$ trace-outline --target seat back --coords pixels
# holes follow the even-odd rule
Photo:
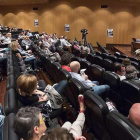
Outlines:
[[[119,52],[115,52],[114,55],[115,56],[119,58],[121,55]]]
[[[54,73],[53,74],[53,79],[55,83],[58,83],[59,81],[59,70],[61,69],[61,65],[57,62],[53,62],[55,63],[52,63],[52,68]]]
[[[104,59],[103,62],[103,66],[102,64],[103,68],[105,68],[106,71],[113,71],[114,70],[114,66],[113,62],[109,59]]]
[[[94,64],[101,66],[102,66],[103,58],[100,56],[96,56],[98,55],[94,56]]]
[[[4,120],[3,131],[3,136],[2,140],[20,140],[20,139],[14,131],[13,128],[13,124],[15,116],[15,115],[16,114],[12,113],[7,116],[6,117]]]
[[[88,61],[92,64],[94,64],[94,58],[95,54],[88,54],[86,58],[87,60]]]
[[[81,62],[81,58],[79,57],[73,57],[71,58],[71,62],[74,61],[78,61],[80,63]]]
[[[86,69],[85,73],[89,76],[87,77],[91,77],[90,69],[91,63],[90,62],[85,60],[86,61],[82,61],[80,62],[81,68],[82,69]]]
[[[137,69],[139,69],[139,63],[134,61],[131,61],[131,65],[132,65]]]
[[[85,94],[83,93],[87,90],[86,89],[80,81],[74,78],[71,78],[68,85],[66,91],[68,92],[66,94],[67,98],[73,106],[73,108],[74,106],[76,110],[79,110],[78,95],[81,94]]]
[[[125,58],[119,57],[117,61],[119,62],[117,63],[121,63],[122,65],[122,63],[124,59]]]
[[[131,107],[134,103],[140,102],[140,86],[137,85],[131,82],[131,80],[125,80],[121,81],[121,92],[123,99],[123,107],[125,112],[128,113]]]
[[[102,53],[100,51],[96,51],[96,55],[99,56],[101,56]]]
[[[60,69],[59,73],[60,75],[59,77],[59,81],[64,80],[65,80],[69,81],[71,77],[71,75],[68,71],[64,69]]]
[[[106,53],[102,53],[101,56],[103,59],[107,59],[109,56],[110,55]]]
[[[84,97],[86,108],[86,113],[85,111],[86,119],[86,123],[90,129],[94,134],[97,139],[102,140],[110,140],[110,136],[109,136],[106,125],[106,116],[109,112],[108,108],[106,104],[98,95],[94,94],[94,92],[88,90],[84,93]]]
[[[91,76],[91,79],[93,81],[98,81],[99,83],[103,83],[103,74],[105,70],[103,70],[105,69],[97,65],[93,64],[94,65],[91,65],[90,69],[92,78]]]
[[[12,88],[8,90],[7,90],[4,97],[4,109],[6,116],[10,114],[11,113],[17,113],[18,107],[18,105],[17,94],[13,88]]]
[[[120,79],[118,75],[114,73],[109,71],[105,71],[104,74],[103,78],[104,84],[106,84],[110,86],[110,90],[109,97],[117,106],[119,110],[122,106],[122,98],[120,90]]]
[[[110,112],[107,116],[107,126],[110,134],[113,140],[139,140],[140,138],[140,130],[135,126],[125,117],[119,113],[114,111],[112,112]]]
[[[109,55],[109,57],[108,57],[113,63],[117,62],[117,57],[113,55]]]

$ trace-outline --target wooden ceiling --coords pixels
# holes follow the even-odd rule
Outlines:
[[[23,5],[36,4],[42,4],[47,3],[50,1],[48,0],[0,0],[0,6],[5,5]]]

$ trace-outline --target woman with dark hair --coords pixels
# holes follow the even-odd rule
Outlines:
[[[62,69],[65,69],[69,72],[71,72],[71,70],[69,66],[70,62],[71,62],[71,58],[69,53],[65,53],[67,54],[63,54],[61,58],[61,61]]]

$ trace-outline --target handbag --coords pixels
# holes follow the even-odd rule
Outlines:
[[[54,87],[48,84],[45,89],[44,91],[48,97],[48,100],[50,100],[51,106],[53,109],[58,109],[62,107],[63,100],[61,95],[53,88]]]

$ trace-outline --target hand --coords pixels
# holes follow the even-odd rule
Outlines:
[[[85,140],[87,139],[83,136],[78,136],[80,137],[75,137],[75,140]]]
[[[28,53],[31,54],[33,52],[30,50],[28,50]]]
[[[47,101],[48,98],[47,95],[43,95],[45,96],[40,96],[39,99],[39,101]]]
[[[34,94],[37,94],[43,96],[45,93],[41,91],[36,89],[34,92]]]
[[[98,86],[95,84],[93,84],[93,86]]]

